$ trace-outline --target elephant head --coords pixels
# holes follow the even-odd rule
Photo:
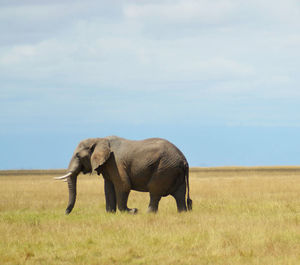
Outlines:
[[[110,156],[111,152],[110,145],[108,139],[102,138],[92,138],[81,141],[75,150],[71,160],[68,167],[68,172],[66,175],[59,177],[55,177],[55,179],[63,180],[67,179],[68,183],[69,195],[69,200],[68,205],[66,210],[66,214],[69,214],[72,210],[75,204],[76,198],[76,194],[77,176],[81,173],[85,174],[90,173],[94,170],[99,171],[101,166],[107,161]]]

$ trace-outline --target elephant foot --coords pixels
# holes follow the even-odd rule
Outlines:
[[[138,213],[138,209],[136,208],[132,208],[134,209],[128,209],[128,213],[134,215]]]
[[[136,214],[137,214],[138,210],[137,208],[129,209],[131,208],[127,208],[123,210],[120,209],[119,208],[120,212],[124,213],[128,213],[133,215]]]

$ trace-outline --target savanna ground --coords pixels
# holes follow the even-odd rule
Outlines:
[[[191,169],[190,177],[191,195],[193,202],[193,211],[181,214],[176,213],[175,201],[172,197],[162,198],[158,214],[147,214],[148,193],[131,192],[129,199],[129,206],[139,208],[139,213],[135,216],[121,213],[107,214],[105,210],[103,187],[103,179],[95,175],[81,175],[78,179],[78,196],[74,211],[68,216],[63,215],[68,197],[66,183],[52,180],[54,171],[3,171],[0,175],[0,264],[300,264],[300,168],[292,167],[278,167],[276,168],[231,168]]]

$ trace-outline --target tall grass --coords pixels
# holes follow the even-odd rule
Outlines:
[[[199,171],[191,170],[190,185],[194,207],[191,213],[177,214],[175,201],[172,197],[162,198],[157,215],[146,213],[149,197],[147,193],[131,192],[129,199],[129,206],[139,208],[139,213],[134,216],[126,214],[106,214],[105,209],[102,178],[94,175],[79,176],[77,201],[73,212],[68,216],[63,215],[68,199],[67,184],[52,180],[52,175],[0,175],[0,264],[300,264],[300,175],[288,173],[272,176],[272,174],[243,172],[227,175],[226,170],[218,173],[220,177],[204,177]]]

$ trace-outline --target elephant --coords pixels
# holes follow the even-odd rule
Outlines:
[[[76,198],[76,194],[77,176],[81,173],[86,174],[96,171],[98,175],[102,174],[104,181],[104,187],[106,206],[106,212],[116,212],[117,208],[122,212],[126,212],[134,214],[138,211],[136,208],[131,209],[127,207],[128,196],[131,190],[150,193],[150,200],[148,212],[157,212],[159,203],[162,197],[171,195],[175,198],[178,212],[192,210],[192,201],[189,194],[189,165],[183,153],[174,145],[165,139],[159,138],[151,138],[143,140],[129,140],[115,136],[110,136],[103,138],[90,138],[80,141],[74,152],[68,167],[66,175],[59,177],[55,177],[55,179],[68,181],[69,201],[65,213],[70,214],[75,204]],[[187,201],[186,198],[186,189],[187,191]]]

